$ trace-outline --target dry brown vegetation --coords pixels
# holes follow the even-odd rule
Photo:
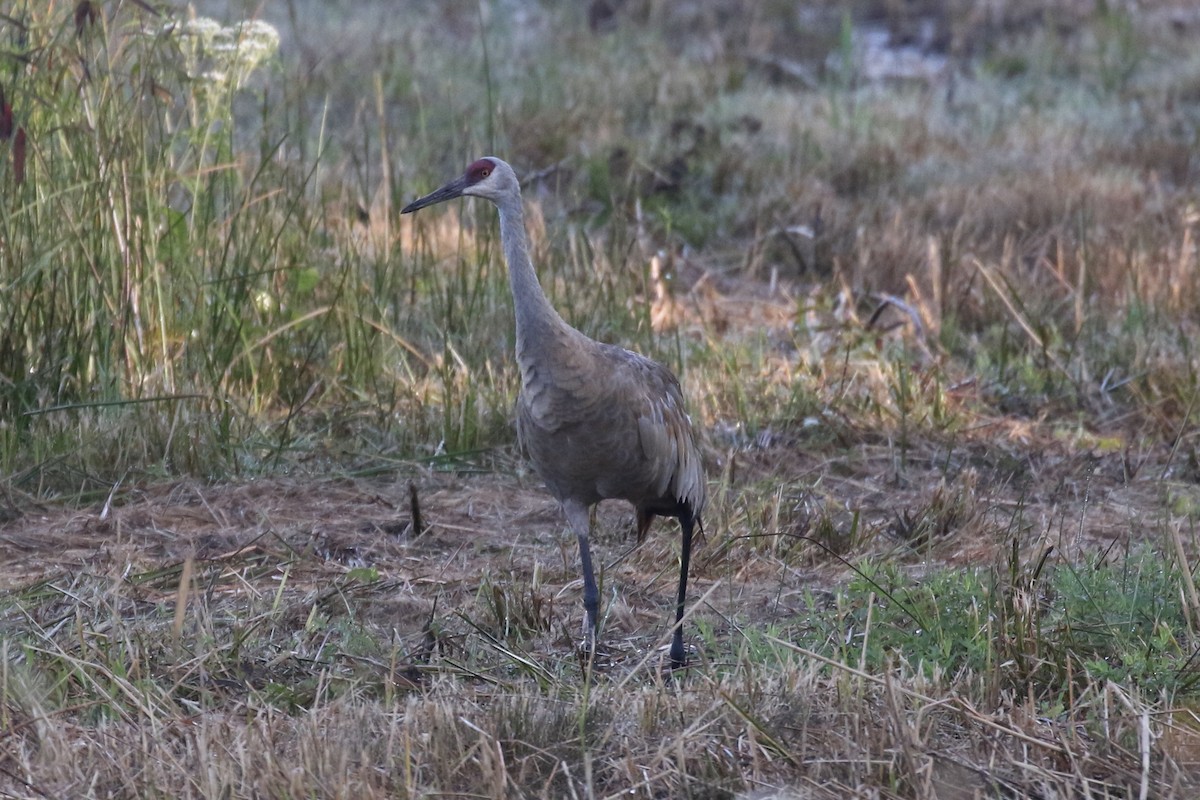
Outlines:
[[[1188,2],[833,2],[596,0],[583,9],[530,2],[365,3],[344,14],[317,2],[207,4],[234,19],[264,14],[284,33],[280,58],[229,85],[179,69],[189,51],[165,22],[184,13],[159,3],[0,4],[7,23],[0,88],[31,145],[23,164],[0,123],[0,468],[0,795],[16,797],[565,797],[1192,798],[1200,789],[1200,601],[1193,577],[1200,512],[1196,350],[1200,17]],[[713,496],[693,570],[686,671],[663,673],[678,543],[663,531],[634,548],[628,508],[599,511],[603,636],[594,661],[580,655],[577,555],[556,507],[523,465],[512,441],[511,309],[488,208],[399,220],[394,210],[489,150],[522,169],[536,259],[552,299],[581,330],[653,354],[678,370],[704,438]]]
[[[663,678],[673,542],[664,535],[628,551],[628,515],[611,508],[601,519],[607,604],[604,643],[589,690],[574,643],[579,616],[576,560],[551,501],[524,480],[414,475],[425,530],[415,534],[407,485],[391,480],[265,480],[233,485],[174,484],[149,487],[112,509],[29,509],[3,532],[4,589],[12,600],[5,623],[27,631],[26,644],[7,643],[4,707],[6,792],[19,796],[74,796],[84,785],[95,796],[214,796],[422,796],[432,791],[496,796],[657,793],[665,787],[723,793],[740,786],[755,796],[833,796],[844,793],[929,797],[1030,796],[1059,790],[1121,797],[1150,779],[1156,796],[1188,794],[1200,736],[1188,705],[1163,707],[1131,686],[1083,680],[1068,712],[1056,718],[1039,714],[1036,698],[1016,693],[1003,676],[930,673],[898,652],[890,669],[875,673],[794,645],[807,615],[825,613],[850,570],[829,552],[786,534],[814,534],[813,510],[844,507],[862,515],[856,542],[835,541],[846,521],[834,519],[827,544],[859,560],[895,559],[912,581],[943,564],[969,568],[1002,563],[1013,539],[1078,562],[1099,548],[1121,551],[1180,523],[1163,509],[1160,478],[1126,480],[1120,456],[1088,457],[1050,442],[1039,453],[1009,445],[1008,456],[1026,475],[1001,474],[987,468],[988,449],[965,447],[957,480],[947,483],[932,451],[914,452],[902,480],[894,477],[894,448],[867,443],[802,456],[786,444],[746,454],[724,506],[701,549],[694,571],[695,623],[710,633],[695,644],[686,678]],[[781,472],[792,478],[770,499],[750,488],[775,481]],[[759,525],[779,533],[764,543],[740,537]],[[921,542],[899,519],[932,521]],[[1020,505],[1027,521],[1014,531],[1011,512]],[[1196,502],[1194,486],[1171,484],[1174,490]],[[751,505],[769,524],[740,518]],[[38,669],[48,658],[62,673]]]

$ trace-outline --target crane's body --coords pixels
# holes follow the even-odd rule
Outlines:
[[[666,367],[626,349],[594,341],[566,323],[547,300],[529,258],[519,184],[511,167],[499,158],[487,157],[474,162],[463,176],[401,210],[404,214],[459,196],[480,196],[497,205],[516,318],[516,355],[522,385],[517,404],[517,432],[535,470],[559,502],[579,543],[584,585],[585,633],[592,642],[598,625],[598,593],[589,550],[590,508],[603,499],[623,499],[636,508],[639,542],[655,516],[677,517],[682,531],[681,569],[670,658],[675,668],[686,664],[682,628],[692,534],[705,504],[705,481],[700,455],[678,381]]]

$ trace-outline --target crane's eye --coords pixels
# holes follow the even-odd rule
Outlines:
[[[494,171],[494,164],[486,158],[480,159],[470,165],[467,171],[468,178],[471,183],[477,183],[489,177]]]

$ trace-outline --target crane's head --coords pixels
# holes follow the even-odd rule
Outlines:
[[[493,157],[483,157],[472,163],[462,176],[430,194],[416,200],[402,209],[401,213],[409,213],[440,202],[464,196],[477,196],[496,202],[505,196],[519,195],[519,184],[513,169],[503,160]]]

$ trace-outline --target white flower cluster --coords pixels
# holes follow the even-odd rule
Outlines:
[[[277,53],[280,45],[280,35],[272,25],[260,20],[246,20],[231,26],[224,26],[214,19],[203,17],[170,22],[161,30],[164,35],[178,37],[180,48],[186,60],[186,70],[189,78],[217,85],[225,85],[234,90],[239,89],[254,70]]]

